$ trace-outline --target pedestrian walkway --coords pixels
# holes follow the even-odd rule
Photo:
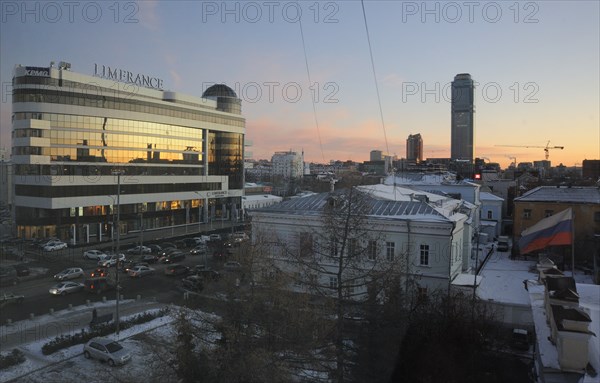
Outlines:
[[[5,353],[15,348],[31,343],[50,340],[60,335],[71,335],[89,327],[93,310],[97,310],[98,316],[111,313],[115,314],[115,300],[108,300],[104,302],[93,302],[88,305],[77,306],[72,308],[59,311],[6,325],[0,326],[0,352]],[[166,304],[147,300],[124,300],[119,303],[119,318],[123,318],[150,310],[162,308]]]

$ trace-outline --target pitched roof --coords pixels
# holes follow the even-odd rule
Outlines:
[[[520,197],[514,199],[515,201],[532,202],[558,202],[581,203],[593,203],[600,204],[600,190],[595,187],[564,187],[540,186],[529,191]]]

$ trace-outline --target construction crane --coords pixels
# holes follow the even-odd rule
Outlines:
[[[523,145],[496,145],[494,146],[501,147],[513,147],[534,148],[541,148],[544,150],[545,154],[545,159],[548,160],[549,156],[549,150],[552,149],[564,149],[564,146],[550,146],[550,141],[548,141],[546,145],[546,146]]]

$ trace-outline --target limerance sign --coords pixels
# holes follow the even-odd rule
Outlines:
[[[134,84],[140,86],[159,90],[163,90],[163,80],[155,77],[147,76],[149,75],[138,74],[128,71],[103,65],[94,64],[94,76],[116,81]]]

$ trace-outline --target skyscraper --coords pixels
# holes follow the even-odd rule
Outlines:
[[[474,83],[470,74],[466,73],[456,75],[452,84],[451,123],[451,159],[456,160],[472,162],[474,157],[474,115],[475,111],[474,102]]]
[[[413,161],[419,163],[423,161],[423,141],[421,136],[418,132],[418,134],[410,135],[409,136],[406,141],[406,157],[408,161]]]

